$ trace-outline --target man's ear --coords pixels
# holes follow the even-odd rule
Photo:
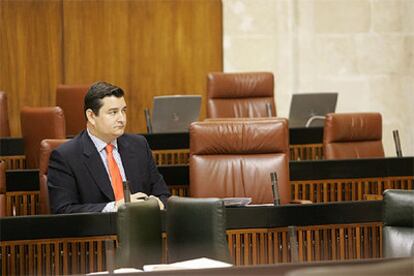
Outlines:
[[[86,115],[88,122],[92,124],[93,125],[95,125],[95,116],[96,116],[92,110],[93,109],[87,109],[86,111]]]

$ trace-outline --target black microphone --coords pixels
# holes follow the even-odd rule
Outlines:
[[[272,108],[270,103],[266,103],[266,109],[267,115],[268,117],[272,117]]]
[[[398,130],[393,130],[393,134],[394,142],[396,150],[397,157],[402,157],[403,155],[402,156],[402,151],[401,147],[399,134]]]
[[[276,172],[272,172],[270,173],[272,189],[273,196],[273,200],[274,206],[276,206],[280,205],[280,199],[278,187],[277,173]]]
[[[129,186],[129,181],[123,181],[123,185],[124,197],[124,202],[126,203],[130,203],[131,201],[131,194]]]
[[[145,108],[144,111],[146,123],[147,131],[148,134],[152,134],[153,130],[152,132],[152,125],[151,121],[150,112],[148,108]]]
[[[288,226],[288,233],[290,242],[291,256],[291,262],[293,263],[297,263],[298,261],[298,244],[296,232],[296,226]]]
[[[114,241],[112,240],[105,240],[105,245],[106,261],[107,271],[111,274],[113,273],[116,266],[115,261],[115,256]]]

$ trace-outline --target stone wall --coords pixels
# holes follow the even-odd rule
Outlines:
[[[223,0],[224,40],[224,68],[225,72],[238,71],[272,71],[276,77],[275,93],[278,116],[288,117],[291,94],[302,92],[324,92],[335,91],[339,92],[337,112],[381,112],[383,119],[383,142],[387,157],[395,156],[392,130],[399,129],[404,155],[414,156],[414,0]]]

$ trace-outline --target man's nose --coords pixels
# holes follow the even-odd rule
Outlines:
[[[126,119],[126,113],[122,112],[119,112],[117,118],[119,121],[125,121]]]

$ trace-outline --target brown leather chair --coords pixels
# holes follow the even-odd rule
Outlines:
[[[6,166],[5,161],[1,160],[0,161],[0,217],[2,217],[6,216],[6,178],[5,174],[6,170]]]
[[[39,168],[39,149],[41,140],[46,139],[66,139],[64,115],[63,111],[60,107],[24,107],[21,111],[21,127],[24,144],[26,160],[26,168],[32,168],[34,169]]]
[[[40,210],[40,214],[50,214],[49,195],[48,191],[47,178],[48,167],[50,155],[52,151],[62,144],[70,140],[67,139],[43,139],[40,144],[39,165],[39,188],[40,192],[39,194]]]
[[[10,135],[10,131],[8,115],[7,98],[6,94],[4,91],[0,91],[0,137],[9,137]]]
[[[208,99],[207,108],[207,118],[242,118],[265,117],[269,117],[266,105],[269,104],[272,112],[272,116],[276,116],[276,110],[274,100],[274,77],[272,73],[266,72],[253,72],[249,73],[208,73],[207,88]]]
[[[251,197],[254,204],[269,203],[273,201],[270,173],[276,171],[278,176],[278,182],[281,204],[290,203],[289,168],[289,153],[288,124],[286,119],[269,118],[267,119],[224,120],[213,120],[193,123],[190,127],[190,196],[195,197]]]
[[[324,128],[323,143],[324,159],[346,159],[367,158],[384,157],[384,151],[382,143],[382,119],[379,113],[330,113],[326,115]]]
[[[83,108],[84,102],[84,98],[89,88],[89,85],[58,85],[56,92],[56,105],[62,108],[65,116],[66,130],[66,135],[75,135],[85,128],[86,122],[85,116]]]

